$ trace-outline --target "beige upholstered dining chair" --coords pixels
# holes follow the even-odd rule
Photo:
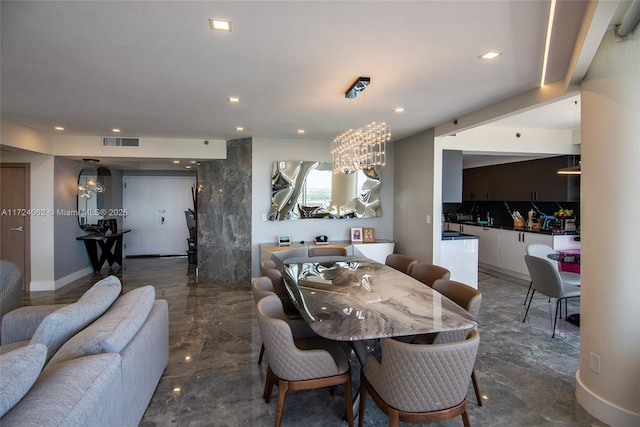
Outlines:
[[[290,317],[300,317],[300,314],[291,300],[284,285],[284,280],[282,276],[282,272],[277,268],[276,263],[272,260],[266,260],[261,262],[260,267],[262,275],[267,277],[271,280],[274,292],[281,300],[286,314]]]
[[[429,423],[461,416],[465,427],[470,427],[466,396],[479,344],[479,336],[477,330],[472,330],[465,341],[445,344],[428,344],[424,345],[404,343],[396,340],[388,339],[382,343],[381,358],[379,362],[373,355],[368,355],[361,372],[359,419],[359,427],[363,426],[367,392],[376,404],[389,418],[389,426],[398,426],[400,421],[416,423]]]
[[[256,304],[263,298],[270,295],[278,296],[274,293],[271,280],[265,276],[261,276],[252,280],[251,284],[252,294]],[[295,318],[291,318],[284,315],[282,319],[289,324],[294,338],[308,338],[317,336],[306,321],[299,317]],[[262,344],[258,360],[258,364],[261,365],[265,350],[264,344]]]
[[[524,255],[525,260],[532,283],[532,290],[523,320],[525,322],[535,292],[537,291],[548,297],[556,299],[556,308],[553,322],[553,326],[552,338],[555,337],[555,333],[557,321],[562,300],[566,301],[570,298],[580,297],[580,287],[569,284],[563,282],[558,270],[553,264],[544,259],[529,255]]]
[[[277,383],[279,391],[278,402],[275,421],[275,426],[279,427],[282,420],[286,395],[289,390],[304,390],[343,385],[344,389],[346,415],[349,426],[353,426],[353,413],[351,391],[351,374],[349,361],[341,346],[336,342],[319,337],[303,339],[294,339],[290,325],[282,319],[284,315],[280,299],[272,295],[262,298],[257,305],[257,317],[268,360],[268,368],[263,397],[268,404],[270,400],[273,387]]]
[[[346,248],[332,247],[310,247],[308,250],[309,257],[330,256],[347,256],[347,252]]]
[[[477,322],[479,314],[482,299],[482,295],[480,291],[460,282],[444,279],[439,279],[434,282],[433,289],[442,294],[470,313]],[[470,330],[454,330],[430,334],[417,335],[412,341],[412,343],[425,344],[431,343],[438,344],[464,341]],[[471,377],[477,401],[479,406],[483,406],[481,395],[474,368],[471,373]]]
[[[555,253],[552,247],[544,244],[531,244],[526,247],[526,251],[527,255],[534,256],[543,259],[553,265],[558,270],[563,283],[567,285],[577,286],[581,286],[581,275],[577,273],[571,272],[559,271],[558,262],[549,259],[547,255]],[[526,295],[524,303],[526,305],[532,289],[532,283],[531,281]]]
[[[385,264],[393,268],[406,274],[410,274],[412,267],[417,263],[416,259],[407,255],[399,254],[389,254],[385,260]]]
[[[433,287],[434,282],[439,279],[450,279],[450,271],[443,267],[428,263],[424,262],[418,262],[411,268],[410,272],[410,276],[431,287]]]

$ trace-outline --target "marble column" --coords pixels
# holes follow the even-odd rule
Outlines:
[[[252,138],[227,141],[227,158],[223,159],[201,162],[198,171],[198,266],[199,276],[214,279],[240,283],[249,283],[251,278],[251,243],[252,229],[251,224]]]

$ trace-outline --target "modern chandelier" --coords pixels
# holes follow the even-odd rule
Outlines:
[[[358,129],[350,129],[334,139],[331,145],[331,151],[333,158],[333,172],[351,173],[378,165],[384,165],[386,161],[385,147],[391,136],[390,128],[385,122],[372,122]]]
[[[386,161],[385,147],[391,136],[390,128],[385,122],[373,122],[357,129],[351,129],[337,136],[331,143],[331,151],[333,158],[333,172],[350,173],[380,165],[384,165]],[[359,77],[344,94],[347,99],[355,99],[370,83],[370,77]]]

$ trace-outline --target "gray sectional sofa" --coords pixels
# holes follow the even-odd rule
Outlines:
[[[141,419],[168,362],[168,308],[166,300],[155,300],[155,289],[151,286],[138,288],[121,295],[121,283],[116,277],[110,276],[94,284],[76,303],[65,305],[33,306],[19,308],[8,313],[3,317],[0,352],[0,423],[1,427],[20,426],[137,426]]]

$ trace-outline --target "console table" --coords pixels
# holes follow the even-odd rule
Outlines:
[[[358,243],[347,241],[342,241],[330,242],[325,245],[317,245],[313,242],[307,242],[300,244],[293,244],[289,246],[280,246],[276,243],[268,243],[260,244],[261,254],[261,261],[277,258],[281,262],[286,259],[297,257],[307,257],[309,247],[334,247],[345,248],[349,256],[364,256],[383,264],[387,255],[393,253],[395,244],[392,242],[384,240],[377,240],[376,242],[368,243]]]
[[[76,240],[82,240],[84,243],[95,273],[99,273],[103,266],[106,260],[111,268],[115,262],[122,266],[122,257],[123,235],[131,231],[130,228],[122,231],[108,235],[100,233],[94,233],[77,237]],[[98,246],[101,251],[100,259],[98,258]]]

